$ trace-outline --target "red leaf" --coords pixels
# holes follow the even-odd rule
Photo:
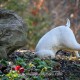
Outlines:
[[[22,66],[19,70],[19,73],[23,73],[24,72],[24,68]]]
[[[22,67],[18,65],[18,66],[15,67],[15,70],[18,70]]]

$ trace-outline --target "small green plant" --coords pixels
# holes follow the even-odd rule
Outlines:
[[[46,59],[44,60],[37,57],[35,57],[32,59],[29,58],[27,59],[24,57],[17,56],[17,58],[15,58],[12,65],[10,65],[9,60],[0,60],[0,79],[3,80],[21,80],[19,79],[24,80],[39,80],[50,79],[55,80],[59,80],[62,78],[56,77],[53,78],[54,74],[55,76],[54,72],[57,71],[63,71],[63,69],[66,73],[65,74],[66,78],[68,77],[69,80],[72,80],[79,79],[79,72],[78,74],[80,67],[80,65],[75,62],[75,64],[72,62],[67,61],[63,60],[58,61],[60,62],[50,59]],[[77,62],[79,63],[78,60]],[[62,65],[64,64],[65,66]],[[74,73],[75,70],[75,75]],[[67,73],[68,72],[70,73]]]

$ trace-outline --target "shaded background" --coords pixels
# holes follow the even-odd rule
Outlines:
[[[66,20],[68,17],[71,21],[71,27],[75,35],[78,42],[80,43],[80,0],[0,0],[0,8],[2,8],[12,10],[14,11],[23,18],[24,22],[26,23],[28,28],[27,35],[27,42],[26,49],[30,49],[31,50],[35,49],[35,47],[38,41],[46,32],[55,27],[61,25],[66,24]]]

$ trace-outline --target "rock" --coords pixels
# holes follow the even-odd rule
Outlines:
[[[21,18],[22,17],[20,17],[14,12],[9,10],[1,9],[0,10],[0,59],[3,58],[8,58],[9,53],[10,54],[19,48],[20,48],[26,45],[27,41],[27,33],[26,35],[27,31],[27,26],[26,26]]]

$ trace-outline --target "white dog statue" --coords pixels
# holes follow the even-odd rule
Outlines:
[[[55,58],[56,54],[57,51],[61,49],[64,50],[66,50],[71,51],[76,53],[76,57],[79,57],[78,51],[80,50],[80,44],[77,42],[73,32],[70,28],[70,21],[71,20],[67,19],[67,24],[65,25],[60,26],[53,29],[46,33],[39,41],[36,47],[35,51],[36,53],[35,54],[41,58],[47,58],[48,57]]]

